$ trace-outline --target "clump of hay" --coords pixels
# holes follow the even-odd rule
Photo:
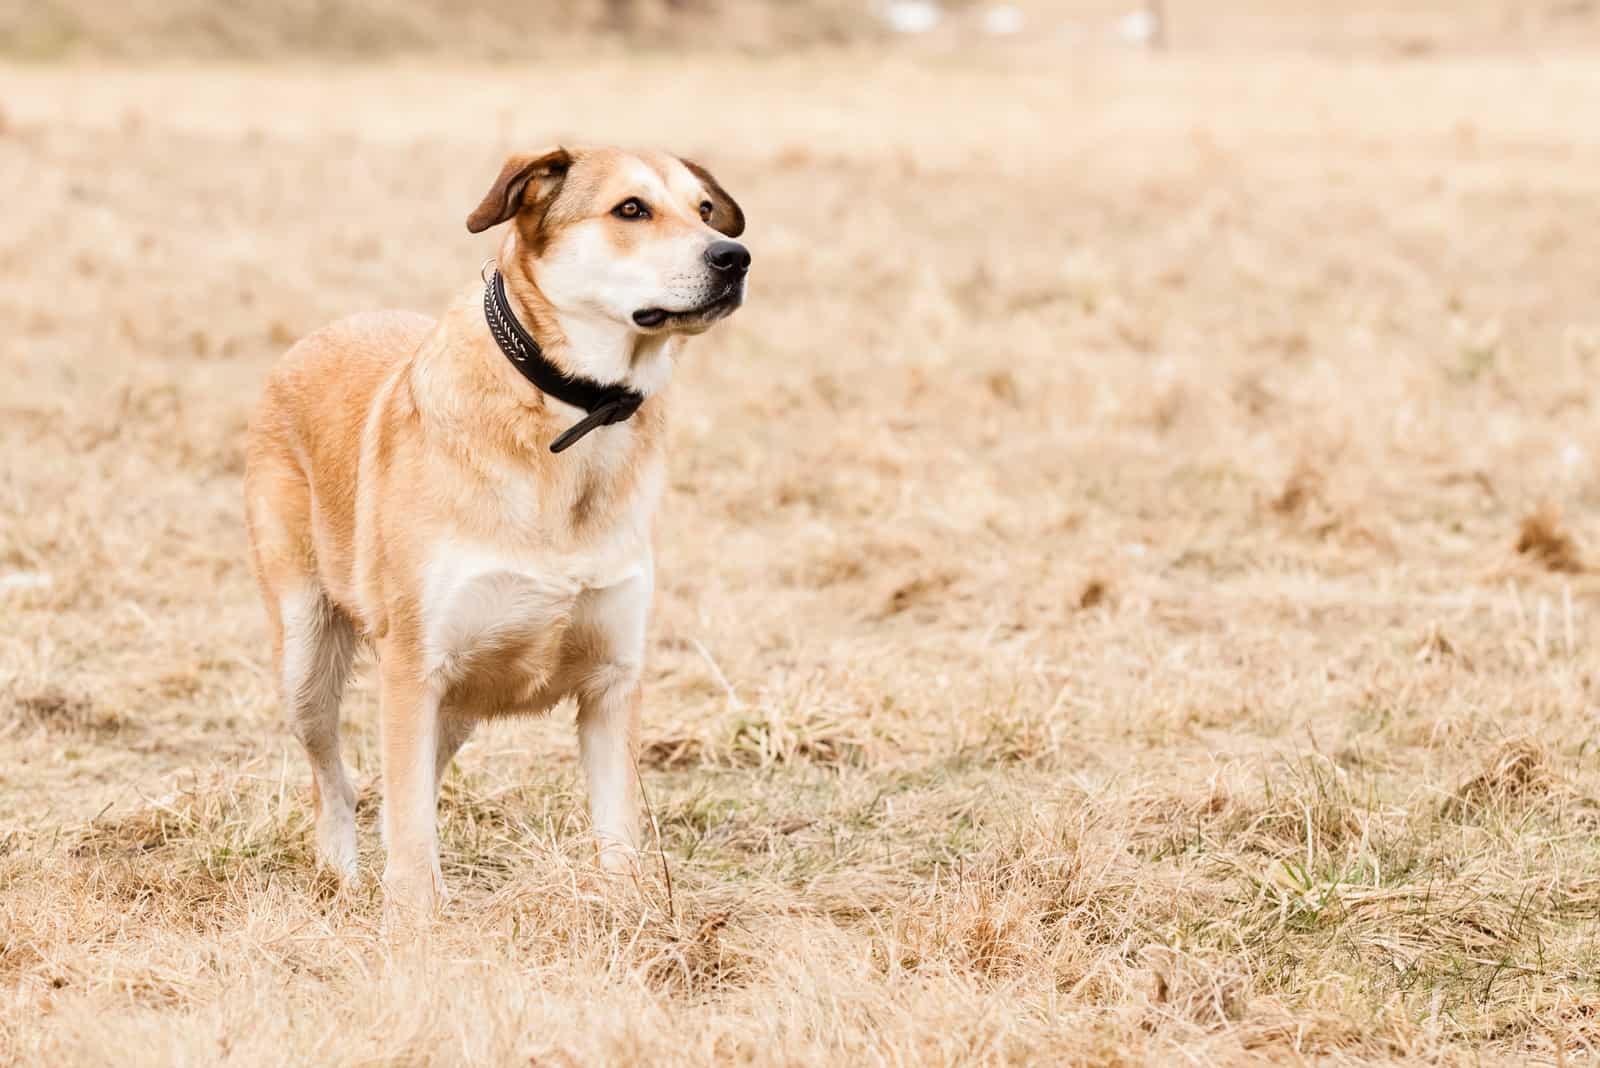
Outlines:
[[[1522,519],[1515,548],[1520,555],[1529,557],[1548,570],[1563,573],[1581,573],[1586,569],[1580,545],[1567,528],[1559,509],[1553,502],[1546,501]]]
[[[1319,500],[1322,493],[1324,480],[1320,471],[1303,460],[1294,467],[1278,490],[1268,501],[1270,509],[1281,516],[1291,517],[1303,514],[1311,504]]]
[[[1082,588],[1078,597],[1078,607],[1083,610],[1088,610],[1108,602],[1111,595],[1111,590],[1107,581],[1100,578],[1090,578]]]
[[[123,721],[114,713],[97,707],[89,697],[51,686],[35,691],[0,693],[0,728],[8,726],[15,730],[64,735],[103,735],[120,730]]]
[[[1157,1014],[1209,1027],[1225,1027],[1244,1018],[1249,1008],[1251,980],[1238,961],[1206,959],[1167,946],[1151,945],[1140,954],[1150,976],[1149,999]]]
[[[1524,805],[1549,793],[1556,783],[1544,749],[1535,740],[1525,738],[1507,740],[1492,753],[1480,771],[1465,781],[1444,804],[1444,814],[1453,817],[1479,813],[1503,807]]]

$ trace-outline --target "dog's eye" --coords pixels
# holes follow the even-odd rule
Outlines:
[[[702,202],[699,207],[699,213],[702,220],[708,222],[712,215],[714,210],[714,206],[712,202],[708,200]]]
[[[618,217],[626,219],[647,219],[651,216],[648,207],[636,197],[630,197],[614,208],[612,214]]]

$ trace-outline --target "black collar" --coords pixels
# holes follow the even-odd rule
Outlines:
[[[598,427],[628,420],[645,400],[643,394],[625,385],[606,385],[589,377],[569,375],[544,357],[540,346],[518,321],[507,300],[502,276],[496,270],[485,286],[484,309],[487,325],[499,348],[517,370],[537,389],[563,402],[588,412],[588,416],[559,435],[549,446],[553,453],[561,452]]]

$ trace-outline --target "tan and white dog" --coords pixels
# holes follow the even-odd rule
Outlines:
[[[579,741],[601,861],[610,870],[629,870],[639,841],[635,753],[645,629],[653,588],[651,521],[664,480],[663,390],[685,336],[702,332],[741,305],[750,256],[735,238],[745,226],[741,209],[706,170],[674,156],[593,147],[511,157],[467,223],[473,233],[510,221],[487,286],[472,285],[437,321],[406,312],[373,313],[336,322],[297,342],[274,369],[250,428],[244,481],[251,552],[271,623],[274,657],[289,721],[311,762],[318,859],[344,878],[355,874],[357,854],[354,796],[339,750],[339,703],[355,650],[364,640],[376,646],[379,674],[386,893],[396,904],[431,911],[442,892],[435,823],[439,778],[479,718],[543,712],[568,695],[577,699]],[[519,352],[490,322],[503,313],[532,352]],[[597,412],[595,396],[627,399]]]

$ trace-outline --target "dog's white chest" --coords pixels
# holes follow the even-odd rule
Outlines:
[[[457,543],[440,546],[431,557],[423,583],[424,662],[427,674],[446,686],[469,682],[471,676],[491,671],[535,689],[550,685],[562,660],[564,643],[576,625],[585,629],[605,647],[625,649],[629,659],[637,659],[653,584],[652,566],[647,550],[633,554],[517,555]]]
[[[509,475],[492,502],[482,502],[483,511],[498,512],[502,531],[526,531],[512,540],[486,540],[464,535],[460,527],[433,543],[424,560],[419,604],[424,671],[444,689],[481,694],[477,703],[507,708],[559,697],[569,676],[597,657],[639,663],[653,582],[649,519],[659,492],[659,471],[652,465],[618,511],[583,522],[571,518],[578,506],[561,495],[542,500],[516,490],[516,480]],[[598,450],[621,441],[585,440],[595,479],[605,479],[606,454]],[[571,485],[579,488],[593,481],[573,477]]]

